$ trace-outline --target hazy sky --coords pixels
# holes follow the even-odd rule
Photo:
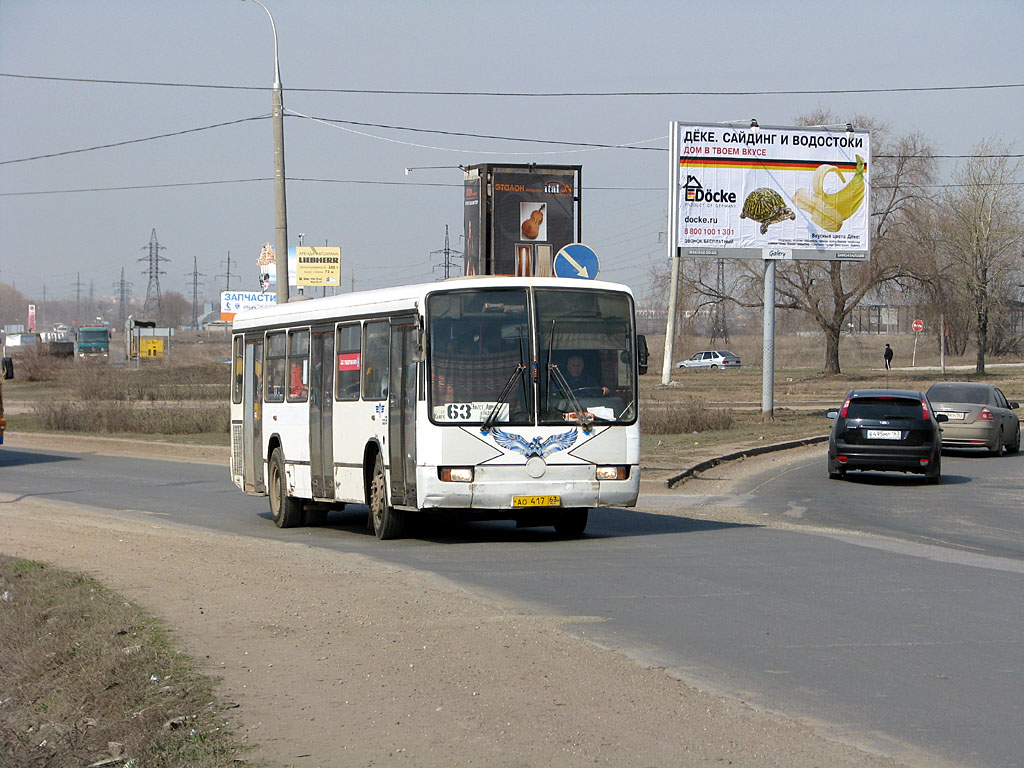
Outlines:
[[[645,289],[651,263],[665,259],[668,121],[705,122],[758,119],[762,125],[784,125],[817,108],[832,110],[842,121],[863,114],[889,123],[895,135],[920,130],[941,155],[966,155],[980,139],[999,135],[1024,152],[1024,88],[835,94],[835,91],[1024,84],[1023,0],[834,2],[673,2],[394,0],[265,0],[277,23],[285,109],[305,116],[418,129],[573,142],[631,144],[659,151],[572,147],[323,122],[291,115],[285,119],[290,244],[341,245],[344,287],[369,288],[438,279],[446,224],[455,250],[462,247],[462,165],[489,162],[582,164],[582,240],[599,252],[602,277]],[[258,5],[238,0],[0,0],[0,280],[37,299],[73,296],[76,273],[100,295],[114,295],[122,266],[137,298],[146,296],[145,258],[154,228],[166,259],[160,287],[189,294],[194,257],[208,298],[220,294],[230,251],[233,289],[256,289],[256,260],[262,243],[274,240],[272,122],[262,119],[121,146],[11,162],[270,115],[274,46],[268,17]],[[469,96],[368,93],[407,90],[503,92],[709,92],[713,95],[627,96]],[[23,79],[6,75],[231,86],[219,89]],[[939,164],[947,178],[958,161]],[[405,167],[445,166],[406,174]],[[352,89],[358,94],[300,89]]]

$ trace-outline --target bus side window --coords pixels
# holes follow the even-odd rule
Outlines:
[[[359,396],[359,385],[361,366],[360,344],[361,340],[361,329],[359,323],[338,326],[335,349],[337,357],[336,393],[336,400],[357,400]]]
[[[244,356],[244,344],[242,336],[235,336],[233,340],[233,382],[232,401],[237,404],[242,402],[243,384]]]
[[[309,367],[309,330],[289,331],[289,342],[288,359],[289,379],[288,402],[299,402],[306,401],[308,397]]]
[[[388,371],[390,360],[390,324],[388,320],[367,322],[364,327],[362,383],[362,395],[364,400],[381,400],[387,396]]]
[[[267,402],[284,402],[286,338],[283,330],[266,334],[266,383],[265,398]]]

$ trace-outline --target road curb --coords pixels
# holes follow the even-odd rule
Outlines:
[[[701,472],[709,469],[722,463],[742,458],[824,442],[829,438],[826,434],[773,444],[753,447],[703,461],[670,478],[666,482],[668,488],[672,488]]]

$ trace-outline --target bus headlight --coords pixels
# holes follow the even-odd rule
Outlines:
[[[474,472],[472,467],[438,467],[438,475],[440,480],[446,482],[456,482],[469,483],[473,482],[474,476]]]
[[[626,480],[629,476],[629,466],[598,466],[596,472],[596,478],[599,480]]]

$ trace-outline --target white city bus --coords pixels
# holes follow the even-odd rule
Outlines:
[[[328,510],[352,503],[368,505],[368,523],[380,539],[399,537],[412,514],[430,512],[455,514],[474,519],[511,519],[522,525],[553,525],[561,535],[582,535],[590,507],[633,506],[638,496],[640,443],[636,375],[646,371],[647,343],[635,333],[633,298],[628,287],[610,283],[552,278],[475,277],[310,299],[238,314],[233,325],[232,445],[231,472],[235,484],[250,495],[268,495],[273,521],[280,527],[320,523]]]

